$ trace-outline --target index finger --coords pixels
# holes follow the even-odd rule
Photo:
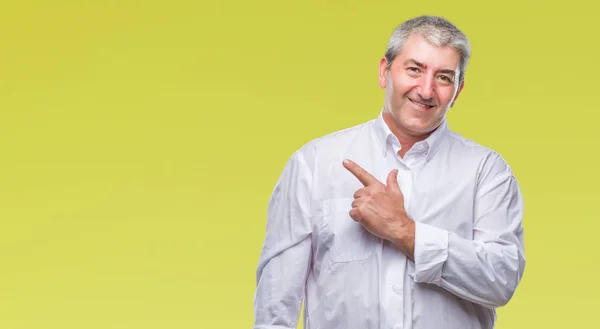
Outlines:
[[[352,161],[346,158],[343,162],[344,167],[354,175],[365,187],[376,184],[380,184],[382,183],[364,169],[357,164]]]

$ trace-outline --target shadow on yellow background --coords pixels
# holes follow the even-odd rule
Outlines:
[[[522,283],[510,304],[499,310],[498,328],[591,328],[600,291],[597,249],[599,181],[597,147],[599,52],[594,33],[600,29],[595,9],[586,1],[548,2],[505,1],[496,3],[432,1],[425,3],[394,1],[217,2],[189,1],[3,1],[0,14],[0,329],[84,328],[251,328],[256,266],[264,235],[267,200],[287,158],[312,138],[375,118],[383,104],[383,91],[377,87],[377,67],[392,29],[403,20],[422,14],[443,15],[470,36],[473,51],[464,91],[449,115],[450,128],[500,152],[511,165],[521,185],[525,200],[525,244],[528,263]]]

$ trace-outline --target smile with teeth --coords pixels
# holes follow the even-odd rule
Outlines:
[[[420,107],[425,109],[429,109],[434,107],[434,105],[429,105],[415,101],[407,97],[412,103]]]

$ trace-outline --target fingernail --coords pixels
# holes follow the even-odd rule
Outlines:
[[[345,165],[349,165],[350,161],[349,163],[349,160],[345,159],[344,161],[343,159],[343,164]]]

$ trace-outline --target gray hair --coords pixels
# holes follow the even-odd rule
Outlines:
[[[391,67],[393,61],[402,50],[406,39],[413,33],[418,33],[424,37],[430,44],[437,46],[448,46],[456,50],[460,54],[459,71],[459,84],[463,81],[468,61],[471,55],[470,43],[467,37],[457,27],[447,20],[441,17],[433,16],[420,16],[404,22],[396,28],[390,37],[385,55],[387,62],[387,70]]]

